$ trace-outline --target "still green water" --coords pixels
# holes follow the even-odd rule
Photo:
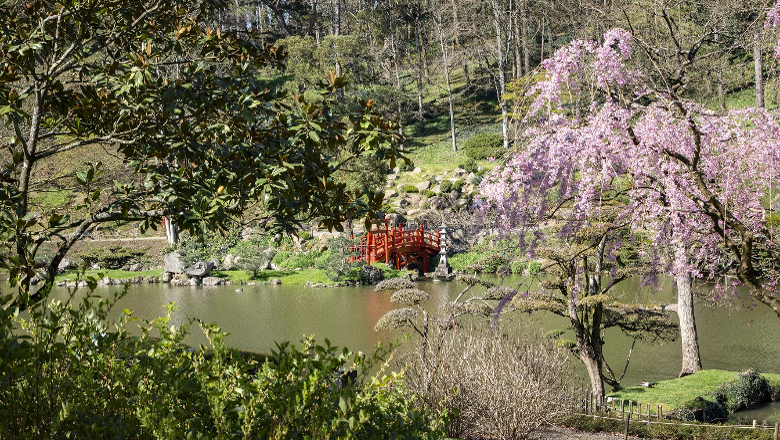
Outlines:
[[[262,352],[271,351],[277,341],[298,341],[304,335],[314,335],[317,340],[329,339],[332,344],[368,353],[380,341],[387,342],[397,338],[400,333],[374,332],[373,328],[379,317],[396,306],[389,302],[390,292],[377,293],[370,287],[352,287],[315,289],[298,286],[268,286],[175,287],[165,284],[131,286],[129,294],[117,304],[116,317],[125,308],[132,310],[138,318],[151,319],[165,314],[165,304],[173,302],[178,307],[173,316],[173,324],[183,324],[190,318],[197,318],[207,323],[216,322],[228,333],[227,344],[237,348]],[[696,313],[703,367],[736,371],[754,366],[763,372],[780,373],[780,319],[767,307],[760,305],[749,308],[749,301],[738,300],[729,307],[715,307],[698,300]],[[623,384],[631,387],[643,381],[655,381],[673,378],[678,375],[681,363],[680,342],[652,345],[636,342]],[[664,282],[659,291],[653,292],[639,287],[638,279],[623,284],[621,301],[665,304],[676,303],[676,295],[671,281]],[[521,331],[544,331],[567,327],[566,319],[543,313],[530,315],[508,313],[503,316]],[[605,334],[605,356],[615,372],[622,372],[632,340],[613,328]],[[423,307],[430,311],[455,298],[465,286],[454,283],[419,282],[418,287],[432,296]],[[197,327],[193,325],[189,342],[194,345],[206,343]],[[511,286],[521,282],[521,278],[507,278],[503,284]],[[58,289],[54,294],[62,298],[66,295],[65,289]],[[574,361],[581,377],[586,377],[578,361]],[[98,292],[107,292],[117,287],[98,287]],[[699,286],[701,292],[708,286]]]

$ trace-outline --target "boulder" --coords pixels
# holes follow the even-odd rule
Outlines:
[[[162,275],[161,279],[163,283],[167,283],[171,282],[173,275],[171,272],[163,272]]]
[[[270,280],[269,278],[268,284],[273,285],[279,285],[281,284],[281,280],[278,278],[271,278]]]
[[[211,262],[197,262],[186,269],[184,272],[186,276],[201,278],[208,275],[214,268],[214,264]]]
[[[181,255],[176,251],[169,253],[164,256],[164,272],[168,272],[174,274],[181,274],[185,272],[185,267],[181,260]]]
[[[422,168],[420,167],[415,167],[412,172],[416,174],[421,174],[422,172]]]
[[[201,283],[201,279],[198,277],[191,277],[185,284],[185,285],[192,286],[199,286]]]
[[[231,254],[227,254],[224,258],[221,266],[223,270],[232,270],[234,269],[236,264],[240,258]]]
[[[394,197],[397,197],[399,193],[395,190],[386,190],[384,194],[384,199],[387,200]]]
[[[428,203],[431,208],[438,211],[442,211],[450,208],[452,205],[449,199],[444,197],[436,196],[429,199]]]
[[[394,227],[398,227],[400,223],[405,225],[406,221],[403,215],[396,213],[388,213],[390,214],[386,214],[385,218],[389,220],[390,225]]]
[[[393,181],[391,180],[396,180],[398,176],[395,174],[389,174],[386,176],[387,180]]]
[[[428,190],[429,189],[431,185],[429,181],[424,181],[419,183],[418,183],[414,186],[420,191]]]
[[[135,263],[129,267],[129,271],[137,272],[142,270],[142,265],[139,263]]]
[[[72,260],[66,259],[68,258],[63,258],[59,264],[58,267],[58,273],[61,273],[67,270],[75,268],[75,267],[71,261]]]
[[[155,276],[151,275],[145,278],[145,282],[149,284],[154,284],[159,283],[160,280]]]
[[[273,258],[274,258],[277,252],[274,248],[270,248],[263,251],[258,267],[258,270],[267,270],[271,268]]]
[[[202,285],[205,286],[216,286],[223,285],[225,281],[221,278],[212,276],[209,276],[202,279]]]
[[[411,203],[407,198],[403,198],[398,202],[398,206],[401,208],[405,208],[411,205]]]
[[[362,266],[359,272],[359,278],[362,284],[376,284],[383,280],[383,275],[381,270],[373,266]]]
[[[461,168],[456,168],[453,170],[453,174],[457,177],[462,177],[468,174],[467,171]]]

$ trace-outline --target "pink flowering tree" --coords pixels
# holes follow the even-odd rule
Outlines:
[[[516,235],[531,254],[551,245],[579,243],[579,247],[556,261],[557,267],[569,266],[556,287],[566,301],[566,310],[575,330],[580,355],[590,374],[594,394],[604,393],[596,373],[604,357],[587,358],[576,323],[597,302],[603,307],[612,298],[598,295],[601,272],[608,270],[616,282],[625,263],[620,253],[626,250],[620,238],[639,234],[650,242],[637,255],[646,274],[665,273],[678,281],[678,306],[685,358],[686,348],[695,350],[694,362],[699,363],[690,280],[697,277],[713,276],[731,268],[739,281],[749,287],[753,298],[772,307],[780,316],[780,301],[775,294],[775,277],[762,278],[752,262],[757,247],[775,257],[778,251],[766,226],[766,213],[760,202],[780,173],[779,127],[772,115],[760,108],[716,113],[680,97],[673,86],[657,89],[644,73],[631,69],[631,34],[618,28],[605,33],[603,44],[576,40],[545,62],[546,78],[533,88],[536,98],[526,121],[533,123],[526,148],[485,179],[479,188],[487,208]],[[520,298],[525,308],[543,308],[540,298]],[[590,339],[603,332],[604,324],[591,319]],[[682,368],[696,371],[697,365]]]

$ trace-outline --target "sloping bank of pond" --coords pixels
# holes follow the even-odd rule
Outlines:
[[[655,414],[657,406],[661,407],[664,415],[672,418],[710,423],[721,422],[735,417],[744,419],[780,421],[780,414],[771,407],[766,410],[767,404],[780,401],[780,374],[762,373],[752,368],[739,372],[716,370],[705,370],[680,378],[646,383],[642,386],[630,386],[608,394],[608,402],[613,400],[618,408],[620,402],[632,401],[635,408],[640,402],[646,409],[648,404]]]

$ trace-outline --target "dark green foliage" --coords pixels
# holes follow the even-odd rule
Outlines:
[[[407,172],[412,171],[415,167],[414,163],[408,162],[404,162],[399,165],[399,171],[402,172]]]
[[[481,133],[473,136],[464,142],[464,148],[468,157],[477,160],[483,160],[492,157],[497,158],[502,156],[505,152],[503,145],[503,140],[502,136],[494,133]]]
[[[17,306],[42,299],[29,288],[36,274],[51,285],[61,260],[84,233],[106,223],[137,222],[141,231],[157,227],[164,216],[192,235],[209,236],[232,228],[232,221],[250,211],[268,231],[296,232],[300,224],[316,218],[325,228],[341,230],[344,220],[365,218],[381,206],[382,194],[353,192],[340,177],[364,155],[393,168],[403,156],[397,124],[379,115],[371,99],[357,99],[346,109],[338,100],[347,83],[345,78],[332,75],[310,83],[305,93],[293,96],[268,78],[283,72],[287,54],[264,37],[256,26],[238,31],[223,27],[216,32],[212,20],[233,6],[223,0],[128,0],[120,2],[99,0],[87,2],[40,2],[28,7],[19,2],[0,2],[0,114],[4,130],[1,141],[5,148],[0,165],[0,242],[9,244],[14,254],[5,259],[12,288],[17,289]],[[95,153],[56,183],[45,174],[45,165],[86,153]],[[71,204],[35,204],[27,203],[62,187],[72,188]],[[32,263],[40,243],[50,243],[56,252],[41,271]],[[356,47],[355,37],[326,38],[323,47]]]
[[[453,182],[449,180],[445,180],[441,182],[440,187],[440,193],[448,193],[452,191],[453,187]]]
[[[476,161],[475,159],[470,157],[468,161],[466,163],[458,165],[458,167],[465,170],[466,172],[471,173],[477,173],[479,170],[479,166]]]
[[[747,408],[753,405],[768,402],[772,399],[772,390],[767,380],[756,369],[752,368],[738,373],[734,380],[728,383],[721,385],[713,394],[714,399],[729,411],[732,412]]]
[[[667,414],[668,418],[684,421],[697,421],[705,423],[718,423],[726,421],[729,416],[729,412],[721,403],[710,401],[699,397],[691,401],[685,403],[682,407],[674,409]]]
[[[351,239],[345,236],[337,236],[327,240],[326,245],[328,250],[319,257],[315,262],[317,268],[325,271],[329,278],[335,281],[341,281],[347,279],[357,279],[357,271],[364,263],[358,261],[350,262],[350,259],[359,255],[358,251],[356,250],[360,243],[360,239]]]
[[[523,274],[528,267],[528,262],[524,260],[516,260],[512,261],[510,266],[511,268],[511,272],[514,274]]]
[[[461,192],[466,183],[463,179],[459,179],[452,183],[452,190],[454,191]]]
[[[441,439],[439,418],[425,410],[415,409],[414,401],[405,394],[399,376],[371,379],[366,373],[387,354],[378,351],[372,356],[353,356],[346,350],[304,339],[299,347],[282,342],[270,357],[247,355],[225,348],[223,332],[215,325],[199,324],[208,341],[208,350],[192,350],[184,344],[188,328],[172,326],[169,316],[141,323],[141,337],[131,337],[126,330],[135,320],[127,310],[116,323],[107,321],[112,303],[91,297],[75,306],[42,302],[32,306],[24,330],[16,314],[0,309],[0,435],[5,438],[105,438],[109,439],[214,438],[284,439],[301,438],[380,439]],[[351,383],[339,377],[339,369],[359,371],[356,380]]]
[[[73,256],[80,259],[83,267],[90,267],[97,263],[101,268],[118,270],[128,265],[142,262],[146,254],[145,250],[130,249],[119,245],[111,245],[107,247],[96,248],[88,252],[77,253]]]
[[[500,268],[505,267],[508,263],[507,259],[500,255],[488,255],[478,259],[475,263],[471,264],[467,269],[469,271],[476,271],[482,273],[496,273]]]
[[[413,185],[409,184],[406,185],[404,185],[400,188],[402,192],[409,193],[418,193],[419,191],[420,190]]]

